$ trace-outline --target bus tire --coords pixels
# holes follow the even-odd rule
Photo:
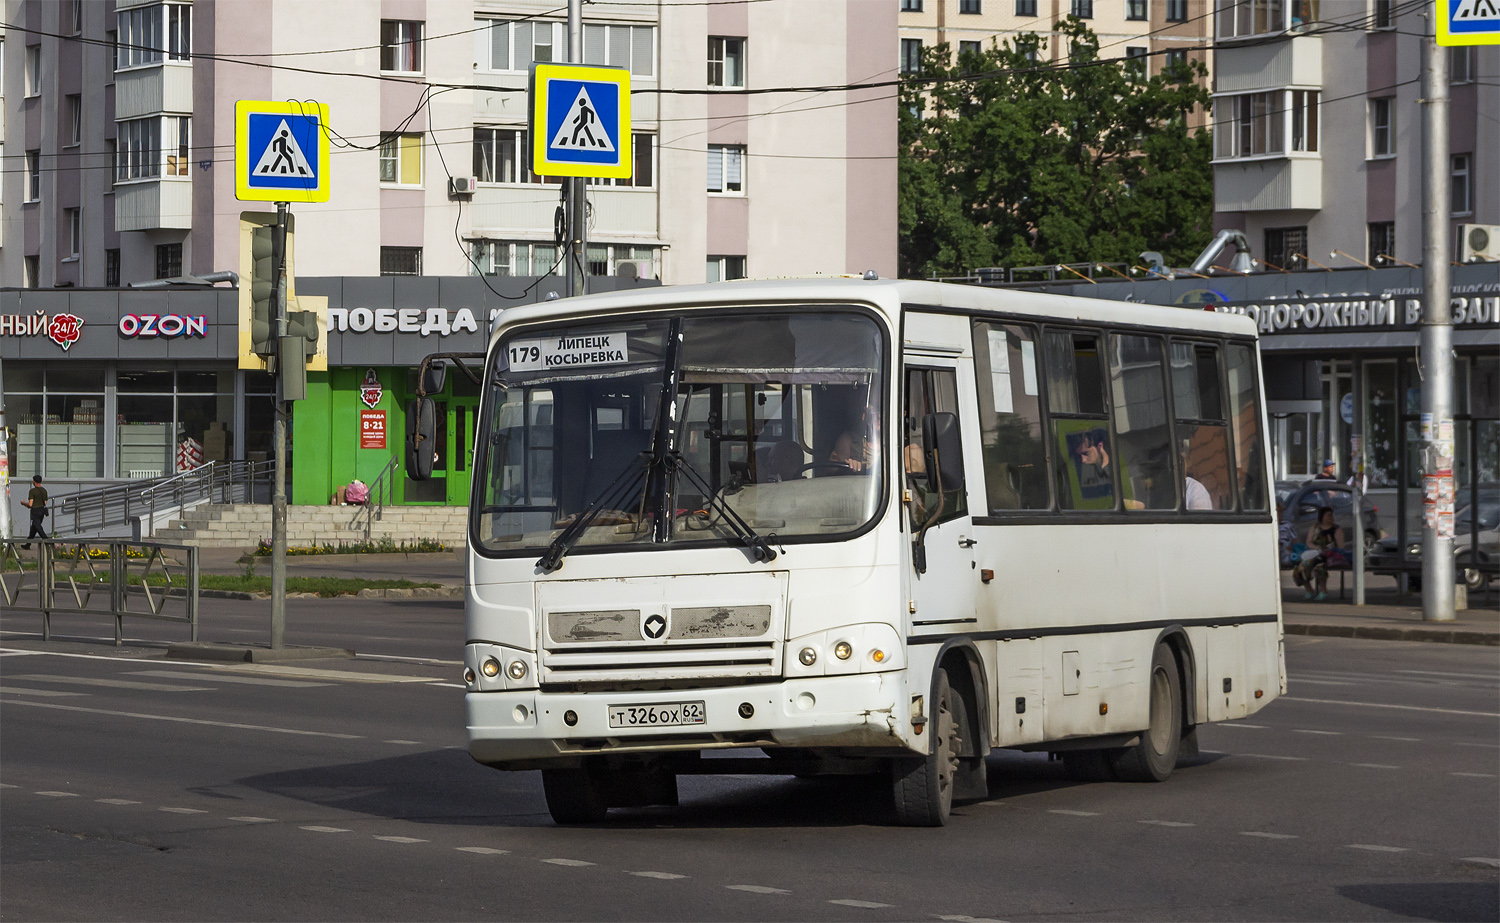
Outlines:
[[[932,736],[929,754],[925,757],[899,758],[892,762],[892,781],[896,821],[901,826],[943,826],[950,816],[956,775],[963,746],[961,738],[962,723],[957,714],[963,703],[950,684],[946,670],[940,667],[935,675],[932,717],[929,726]]]
[[[1150,726],[1142,733],[1139,744],[1112,753],[1110,763],[1120,781],[1143,782],[1164,782],[1175,768],[1180,751],[1182,734],[1182,685],[1175,657],[1168,644],[1158,643],[1154,651],[1149,685],[1150,707]]]
[[[583,768],[542,769],[542,779],[545,798],[550,815],[557,824],[566,825],[596,823],[602,822],[606,817],[608,809],[601,786],[590,772]]]

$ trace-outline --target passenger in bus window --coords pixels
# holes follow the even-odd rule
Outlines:
[[[878,438],[873,424],[874,416],[873,409],[868,402],[863,402],[859,418],[852,421],[837,438],[828,459],[830,463],[847,465],[853,472],[871,473],[878,451]]]
[[[1180,455],[1185,477],[1185,498],[1187,510],[1215,510],[1216,506],[1211,494],[1204,484],[1188,472],[1190,468],[1190,443],[1186,439],[1181,443]]]

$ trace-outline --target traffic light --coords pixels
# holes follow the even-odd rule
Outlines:
[[[306,397],[306,375],[308,362],[316,352],[319,337],[316,312],[290,309],[287,314],[287,335],[279,338],[279,362],[282,400],[300,400]]]
[[[274,370],[274,360],[277,353],[275,317],[277,308],[274,287],[273,237],[277,216],[273,213],[241,212],[240,287],[241,334],[240,339],[241,368]],[[288,214],[285,244],[285,277],[283,288],[287,303],[295,303],[294,264],[294,216]]]
[[[251,232],[249,281],[251,316],[250,323],[251,351],[265,359],[274,354],[273,332],[274,268],[272,257],[272,243],[273,229],[269,226],[255,226]]]

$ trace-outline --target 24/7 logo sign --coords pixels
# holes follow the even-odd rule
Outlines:
[[[66,351],[81,338],[81,329],[84,322],[82,318],[70,313],[65,312],[54,314],[47,328],[47,336]]]

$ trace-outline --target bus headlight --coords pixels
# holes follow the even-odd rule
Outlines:
[[[815,664],[817,660],[817,651],[811,647],[804,647],[799,653],[798,658],[800,663],[809,667]]]
[[[834,646],[833,650],[836,657],[840,660],[848,660],[852,655],[853,650],[850,644],[846,641],[839,641]]]
[[[498,676],[500,669],[500,663],[492,657],[484,660],[481,666],[481,669],[485,676],[492,677]]]
[[[901,638],[895,627],[887,623],[860,623],[790,638],[785,649],[784,676],[795,677],[849,675],[865,672],[882,672],[903,669],[906,665]]]
[[[525,678],[528,669],[526,663],[519,660],[514,660],[508,665],[507,672],[509,676],[512,680],[521,680]]]

